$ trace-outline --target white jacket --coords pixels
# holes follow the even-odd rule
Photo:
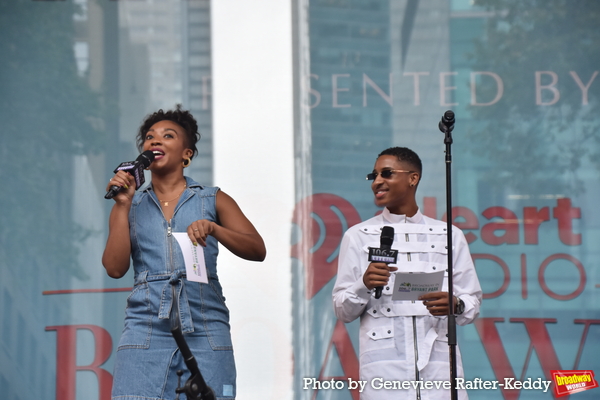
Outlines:
[[[394,278],[393,273],[380,299],[375,299],[374,292],[367,289],[363,282],[363,276],[369,264],[368,247],[380,247],[381,228],[386,225],[394,227],[395,233],[392,249],[399,249],[397,265],[399,271],[432,272],[447,268],[447,248],[446,223],[426,217],[418,211],[413,217],[392,214],[385,208],[383,213],[348,229],[343,238],[340,249],[337,278],[333,291],[334,310],[338,319],[348,323],[361,317],[359,339],[360,380],[367,381],[360,399],[416,399],[418,393],[422,400],[450,398],[448,390],[435,390],[397,388],[386,390],[380,387],[386,381],[448,381],[450,377],[447,337],[447,317],[435,317],[431,315],[421,301],[391,301]],[[482,292],[464,235],[458,228],[453,227],[453,293],[465,303],[465,311],[456,317],[457,325],[464,325],[472,322],[479,314]],[[463,377],[460,353],[457,349],[458,376]],[[467,399],[466,391],[459,389],[459,399]],[[447,274],[445,274],[442,291],[447,291]]]

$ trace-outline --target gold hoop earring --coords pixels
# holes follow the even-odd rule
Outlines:
[[[191,163],[191,158],[185,158],[182,162],[183,168],[187,168]]]

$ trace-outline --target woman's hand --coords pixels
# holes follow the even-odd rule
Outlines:
[[[207,236],[213,233],[216,224],[211,221],[205,220],[198,220],[189,225],[187,229],[188,236],[195,246],[199,244],[206,248],[206,240]]]
[[[134,177],[127,172],[123,171],[118,171],[108,183],[106,191],[108,192],[112,186],[118,186],[122,188],[113,198],[118,204],[126,205],[130,205],[136,190],[135,185],[135,181]]]
[[[113,278],[119,278],[126,274],[129,269],[129,258],[131,254],[131,244],[129,236],[129,211],[135,190],[135,180],[130,174],[124,171],[118,171],[106,185],[106,191],[108,192],[112,186],[118,186],[122,189],[112,198],[115,202],[111,211],[108,221],[108,236],[102,259],[102,263],[108,275]]]
[[[188,236],[194,245],[199,245],[206,246],[206,238],[210,235],[234,254],[247,260],[260,261],[264,260],[266,254],[266,250],[262,239],[252,224],[245,216],[240,209],[235,201],[229,196],[221,191],[217,191],[217,197],[216,206],[218,222],[215,222],[204,219],[195,221],[190,224],[187,229]]]
[[[118,171],[112,179],[107,183],[107,192],[113,186],[118,186],[122,188],[113,198],[115,202],[111,211],[109,219],[109,233],[105,249],[103,254],[102,261],[108,275],[114,278],[119,278],[125,275],[129,268],[130,264],[130,257],[131,249],[128,216],[135,190],[135,180],[130,174],[124,171]]]

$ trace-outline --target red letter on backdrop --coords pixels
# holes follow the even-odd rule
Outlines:
[[[319,376],[318,381],[324,381],[329,380],[344,381],[348,382],[350,378],[355,381],[359,381],[359,362],[354,349],[349,335],[343,322],[338,320],[335,325],[332,337],[329,343]],[[328,364],[329,356],[334,348],[335,347],[345,376],[341,377],[336,377],[324,376],[324,372]],[[350,390],[353,400],[359,400],[360,395],[357,388]],[[317,397],[318,389],[313,393],[313,400]]]
[[[422,211],[425,216],[435,219],[437,219],[437,201],[435,197],[424,197],[423,200],[423,209]]]
[[[582,244],[581,234],[577,234],[573,233],[572,219],[581,218],[581,209],[577,207],[571,207],[571,200],[567,198],[557,200],[557,207],[553,208],[553,215],[558,221],[558,231],[560,240],[565,244],[573,246]]]
[[[519,226],[518,219],[515,213],[504,207],[497,206],[495,207],[491,207],[483,211],[482,215],[488,219],[499,217],[505,220],[501,222],[491,222],[483,226],[481,230],[481,235],[482,239],[486,244],[495,245],[499,245],[504,243],[511,244],[519,244]],[[506,232],[501,236],[497,236],[493,233],[498,230],[503,230]]]
[[[462,230],[475,230],[479,228],[479,222],[475,213],[468,208],[460,206],[455,206],[457,207],[452,207],[452,224]],[[469,245],[470,244],[477,240],[477,236],[471,232],[469,232],[464,235]],[[447,213],[443,214],[442,221],[447,221]],[[461,219],[465,221],[457,221],[457,219]]]
[[[76,386],[76,371],[91,371],[95,373],[98,378],[99,388],[99,400],[110,400],[112,385],[112,376],[109,372],[99,367],[110,357],[112,350],[112,340],[110,335],[104,328],[94,325],[65,325],[61,326],[50,326],[46,327],[46,331],[56,331],[57,335],[57,343],[56,352],[57,356],[56,373],[56,400],[75,400]],[[77,330],[84,329],[91,331],[96,341],[95,354],[94,360],[91,365],[83,366],[76,366]]]
[[[524,207],[523,211],[524,217],[524,230],[525,244],[538,244],[539,242],[538,233],[540,224],[550,219],[549,214],[549,207],[544,207],[538,211],[535,207]]]
[[[574,363],[573,369],[577,369],[579,365],[580,360],[583,353],[583,349],[586,341],[590,325],[595,325],[600,324],[600,320],[588,319],[575,319],[574,322],[576,324],[584,324],[584,328],[580,342],[579,350],[578,351],[577,356]]]
[[[506,351],[502,343],[499,333],[495,324],[497,322],[504,322],[504,318],[478,318],[474,323],[482,341],[485,350],[497,380],[503,383],[505,378],[513,378],[517,380],[524,380],[533,351],[535,350],[543,371],[546,373],[546,379],[551,380],[550,370],[558,370],[562,369],[546,327],[546,323],[555,323],[557,319],[531,318],[511,318],[509,322],[520,322],[524,323],[530,339],[530,346],[521,372],[521,376],[516,376],[508,358]],[[521,390],[507,389],[503,387],[502,390],[503,395],[506,400],[518,400]]]
[[[345,230],[361,221],[359,214],[350,202],[339,196],[331,194],[319,193],[308,197],[299,202],[295,208],[292,222],[298,225],[302,231],[302,238],[292,246],[292,257],[301,261],[305,269],[306,285],[306,296],[309,300],[337,274],[337,255],[334,259],[332,256],[337,250],[341,242]],[[319,248],[314,247],[321,241]],[[318,223],[319,218],[323,225]]]

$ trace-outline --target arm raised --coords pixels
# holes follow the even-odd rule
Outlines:
[[[119,171],[108,184],[107,189],[114,184],[123,188],[114,198],[115,202],[111,211],[109,219],[109,232],[105,249],[102,258],[102,263],[108,275],[113,278],[121,278],[126,274],[130,266],[131,247],[128,218],[132,200],[135,190],[135,184],[132,176],[123,171]]]

